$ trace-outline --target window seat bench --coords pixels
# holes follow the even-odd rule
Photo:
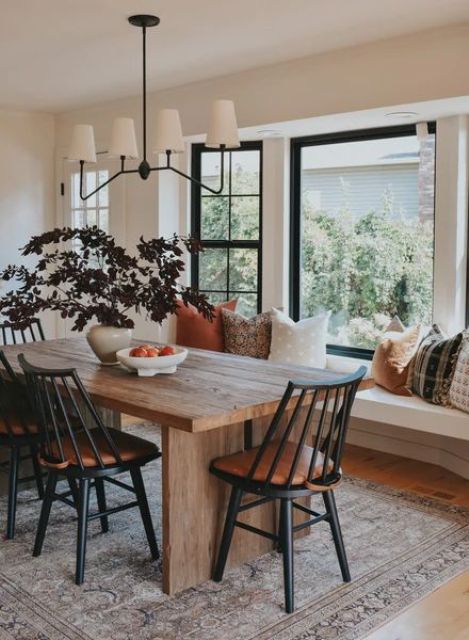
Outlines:
[[[395,426],[469,441],[469,414],[454,408],[440,406],[429,403],[417,396],[405,397],[393,394],[378,386],[358,392],[351,415],[356,418]],[[351,372],[357,369],[360,365],[365,364],[371,371],[371,362],[358,359],[332,355],[328,355],[327,368],[339,372]]]

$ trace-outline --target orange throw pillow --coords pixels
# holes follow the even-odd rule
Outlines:
[[[403,332],[390,332],[384,335],[382,342],[378,345],[375,351],[372,364],[372,376],[375,382],[392,393],[403,396],[411,396],[413,392],[406,386],[409,366],[419,344],[421,335],[421,326],[417,325]]]
[[[221,304],[215,307],[213,323],[203,317],[191,303],[187,307],[181,302],[178,303],[176,336],[176,344],[183,346],[209,350],[223,352],[225,347],[223,326],[221,309],[224,308],[234,312],[238,299],[234,299]]]

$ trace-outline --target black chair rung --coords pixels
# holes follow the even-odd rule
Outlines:
[[[88,515],[88,520],[91,521],[102,517],[106,517],[126,510],[140,506],[138,500],[130,503],[106,510],[106,511],[94,513]]]
[[[239,508],[239,512],[242,512],[269,502],[273,501],[275,498],[271,497],[265,497],[258,500],[249,502],[243,505]]]
[[[280,536],[273,534],[269,533],[247,524],[239,521],[234,521],[234,525],[238,527],[259,535],[260,535],[273,541],[278,542]]]
[[[21,477],[23,478],[18,478],[18,482],[19,484],[36,481],[37,480],[37,476],[35,475],[29,475],[31,476]],[[41,474],[41,476],[40,477],[44,478],[48,474]]]
[[[53,500],[57,500],[75,509],[76,507],[75,503],[71,500],[66,497],[66,495],[71,495],[71,493],[69,493],[65,495],[63,494],[54,494],[53,496]]]
[[[136,492],[134,488],[134,487],[125,483],[114,478],[108,477],[102,478],[107,482],[131,492],[135,494]]]
[[[321,514],[308,508],[301,504],[293,502],[293,507],[315,517],[320,516]]]
[[[330,519],[329,518],[329,516],[326,512],[325,514],[319,515],[317,517],[299,524],[292,527],[294,532],[296,532],[309,527],[322,521]]]

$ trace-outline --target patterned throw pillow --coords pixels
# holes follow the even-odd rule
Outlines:
[[[254,317],[249,319],[240,314],[236,313],[224,308],[222,314],[225,342],[225,351],[233,354],[252,357],[256,358],[267,359],[269,355],[271,342],[272,322],[271,317],[269,313],[262,313]]]
[[[463,338],[462,344],[457,361],[452,382],[450,388],[450,404],[454,407],[469,413],[469,332],[465,332]]]
[[[272,309],[272,340],[269,360],[289,364],[319,368],[326,368],[326,345],[328,321],[330,316],[329,312],[295,322],[285,314],[276,309]]]
[[[463,334],[460,333],[451,338],[446,338],[437,325],[433,325],[431,332],[421,343],[415,357],[412,384],[412,390],[421,397],[435,404],[449,405],[449,391],[458,355],[461,345]]]

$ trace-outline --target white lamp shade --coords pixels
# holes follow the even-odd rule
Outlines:
[[[429,133],[428,128],[428,124],[425,122],[420,122],[416,124],[416,133],[417,139],[421,142],[425,140],[428,137]]]
[[[114,120],[112,128],[109,152],[109,157],[119,157],[124,156],[127,158],[136,159],[139,157],[135,130],[134,120],[132,118],[120,117]]]
[[[236,148],[240,146],[239,136],[234,104],[231,100],[216,100],[212,106],[211,116],[205,145],[210,148],[219,148],[222,144],[229,148]]]
[[[156,120],[155,142],[153,150],[156,154],[168,151],[179,153],[184,152],[185,148],[179,114],[178,110],[174,109],[163,109],[158,112]]]
[[[90,125],[81,125],[75,125],[72,132],[72,137],[68,155],[68,160],[85,161],[85,162],[96,163],[96,152],[93,127]]]

